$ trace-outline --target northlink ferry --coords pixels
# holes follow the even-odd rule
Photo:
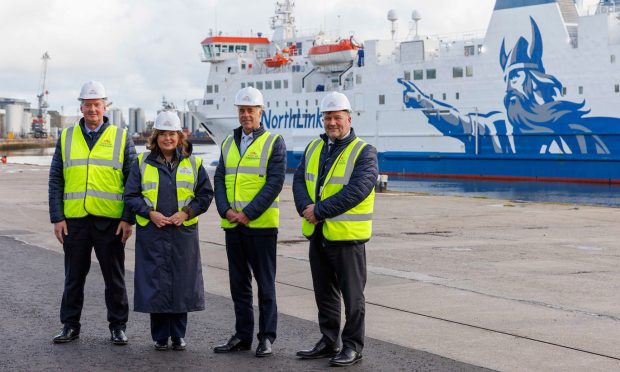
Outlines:
[[[620,183],[620,10],[613,1],[563,0],[497,0],[485,35],[467,34],[451,38],[421,36],[413,32],[404,40],[380,40],[357,41],[352,37],[330,40],[322,32],[312,35],[298,35],[293,16],[294,2],[287,0],[276,3],[275,14],[271,19],[272,37],[211,35],[202,41],[203,61],[208,63],[209,71],[204,97],[190,102],[190,109],[205,126],[218,144],[239,124],[233,96],[241,87],[252,86],[264,92],[265,104],[262,122],[269,131],[283,135],[287,145],[289,168],[295,168],[308,142],[323,131],[319,103],[327,91],[339,91],[347,95],[352,104],[353,125],[357,135],[378,149],[380,173],[403,176]],[[413,10],[412,18],[416,25],[422,18]],[[395,11],[389,11],[388,20],[397,22]]]

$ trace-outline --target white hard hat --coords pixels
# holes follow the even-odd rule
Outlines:
[[[103,84],[97,81],[89,81],[84,84],[81,89],[80,94],[78,100],[90,99],[106,99],[107,97]]]
[[[352,112],[351,106],[349,101],[347,97],[343,94],[338,92],[331,92],[324,97],[321,102],[320,109],[321,112],[344,111]]]
[[[262,93],[257,89],[253,87],[247,87],[239,90],[235,97],[234,105],[239,106],[264,106],[264,102]]]
[[[169,111],[161,111],[157,116],[154,123],[153,129],[168,131],[181,131],[181,122],[179,116],[175,112]]]

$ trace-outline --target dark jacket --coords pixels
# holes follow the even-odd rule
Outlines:
[[[145,227],[137,225],[136,230],[134,289],[134,310],[139,312],[156,313],[180,313],[203,310],[205,306],[198,228],[198,224],[187,226],[179,226],[169,225],[159,228],[150,221]],[[159,186],[156,210],[166,216],[170,216],[177,212],[176,173],[179,161],[184,158],[178,151],[176,160],[170,168],[158,159],[159,151],[153,151],[146,159],[147,164],[157,167],[159,176]],[[127,206],[130,210],[146,218],[151,210],[144,201],[142,196],[141,177],[137,160],[132,168],[126,185],[124,198]],[[198,170],[198,176],[195,188],[195,198],[189,203],[190,219],[207,211],[213,197],[213,190],[205,169],[201,166]]]
[[[280,193],[282,189],[285,178],[286,168],[286,149],[284,141],[280,135],[274,143],[272,152],[268,162],[266,180],[265,185],[248,205],[243,209],[243,213],[251,220],[254,220],[263,214],[272,204]],[[227,199],[225,181],[225,166],[222,153],[214,177],[216,206],[221,218],[225,218],[226,211],[231,208],[230,204]],[[235,229],[242,233],[250,235],[265,234],[276,234],[278,229],[272,228],[249,228],[239,224]],[[239,150],[240,147],[242,127],[238,127],[233,132],[234,141]],[[251,148],[257,138],[265,133],[264,127],[261,123],[261,126],[253,131],[254,140],[250,146]]]
[[[49,174],[49,207],[50,219],[52,223],[56,223],[65,220],[63,199],[64,189],[64,181],[61,142],[61,138],[59,138],[56,145],[55,152],[53,156]],[[136,153],[135,146],[130,136],[127,135],[124,154],[123,171],[123,177],[125,184],[128,177],[132,165],[136,157]],[[92,140],[86,133],[84,118],[80,119],[79,123],[90,150],[98,140],[102,132],[110,125],[107,117],[104,117],[104,123],[100,129]],[[134,224],[134,219],[130,211],[126,207],[120,220]]]
[[[321,134],[321,138],[325,143],[320,154],[319,173],[319,180],[315,194],[317,202],[315,203],[314,214],[318,220],[322,220],[340,215],[351,209],[364,200],[370,193],[375,185],[378,176],[377,151],[372,145],[365,146],[356,160],[349,183],[338,193],[324,200],[319,200],[318,193],[325,176],[338,156],[356,136],[352,128],[350,135],[344,139],[335,141],[331,156],[327,156],[328,149],[327,142],[328,138],[325,134]],[[311,197],[308,193],[305,181],[305,150],[294,176],[293,185],[293,191],[296,208],[300,216],[303,216],[303,211],[308,205],[313,204]],[[317,225],[315,232],[320,230],[321,225]]]

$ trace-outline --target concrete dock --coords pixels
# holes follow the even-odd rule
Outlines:
[[[534,371],[601,371],[620,370],[620,209],[549,203],[527,203],[479,198],[435,196],[417,194],[387,193],[377,195],[373,238],[367,246],[368,270],[366,321],[367,337],[403,347],[396,358],[412,358],[404,350],[422,351],[464,364],[505,371],[529,370]],[[62,253],[62,248],[53,235],[47,208],[47,167],[3,164],[0,168],[0,235],[21,241],[28,245]],[[308,244],[300,233],[300,221],[294,209],[290,187],[285,187],[281,197],[281,227],[279,236],[277,286],[279,312],[293,318],[317,322],[307,254]],[[229,297],[227,265],[222,232],[214,205],[199,221],[206,290],[212,298]],[[127,244],[127,270],[133,270],[133,237]],[[317,328],[303,337],[310,344],[320,337]],[[461,369],[457,367],[426,366],[410,369],[429,370]],[[373,364],[373,370],[393,370],[390,365]],[[368,349],[364,354],[376,362],[381,357]],[[60,282],[56,290],[59,304],[61,292]],[[232,322],[220,327],[232,330]],[[60,326],[49,323],[50,332]],[[62,265],[57,259],[49,265]],[[50,317],[57,322],[57,312]]]

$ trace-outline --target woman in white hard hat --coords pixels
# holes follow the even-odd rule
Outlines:
[[[184,340],[187,323],[187,312],[204,310],[205,306],[198,231],[198,216],[207,210],[213,198],[213,190],[201,159],[192,155],[192,148],[181,129],[180,120],[176,113],[165,111],[157,116],[152,134],[148,140],[147,152],[140,154],[131,171],[125,189],[125,203],[136,213],[137,229],[136,234],[134,311],[150,313],[152,336],[156,350],[167,351],[170,338],[173,350],[184,350],[186,345]]]

